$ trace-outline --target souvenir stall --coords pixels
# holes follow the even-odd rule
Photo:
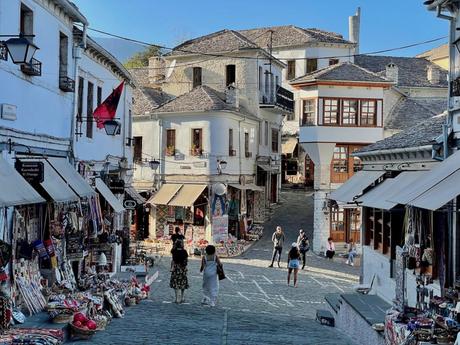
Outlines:
[[[397,247],[395,264],[396,284],[396,300],[392,309],[387,312],[384,329],[386,344],[390,345],[409,344],[454,344],[460,329],[460,286],[455,286],[449,274],[450,270],[448,256],[449,243],[448,239],[447,212],[433,212],[411,207],[407,207],[406,211],[405,232],[405,244],[403,248]],[[410,296],[415,296],[415,301],[410,301]]]

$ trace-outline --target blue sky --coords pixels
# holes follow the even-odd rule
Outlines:
[[[184,40],[226,28],[237,29],[292,24],[307,28],[314,27],[343,34],[348,38],[348,16],[353,14],[359,5],[362,11],[361,30],[361,53],[391,48],[444,36],[448,33],[447,21],[436,18],[435,14],[426,10],[422,0],[275,0],[171,0],[167,1],[155,0],[73,0],[89,20],[91,27],[145,41],[172,47]],[[411,56],[446,42],[447,38],[442,41],[386,54],[391,55]]]

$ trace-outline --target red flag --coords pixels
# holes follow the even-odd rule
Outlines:
[[[105,121],[114,119],[123,88],[125,82],[123,81],[94,111],[93,116],[97,123],[97,128],[101,129],[104,128],[104,123]]]

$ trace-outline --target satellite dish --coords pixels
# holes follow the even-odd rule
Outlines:
[[[222,183],[217,183],[213,185],[213,188],[212,188],[215,194],[220,196],[226,194],[227,190],[226,186]]]
[[[167,79],[171,76],[174,69],[176,65],[176,60],[173,60],[167,69],[167,70],[166,74],[165,79]]]

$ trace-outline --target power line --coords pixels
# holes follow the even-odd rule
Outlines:
[[[102,30],[91,28],[87,28],[89,30],[120,39],[140,44],[146,46],[150,46],[162,49],[187,53],[212,57],[223,57],[228,58],[230,53],[236,52],[235,50],[224,54],[199,52],[180,48],[173,48],[134,39],[114,34]],[[373,55],[396,51],[436,42],[447,38],[447,36],[443,36],[397,47],[362,53],[356,54],[340,55],[320,57],[316,57],[319,59],[350,58],[365,55]],[[236,57],[232,56],[235,59],[248,59],[259,60],[259,57],[247,56],[240,56]],[[288,60],[300,61],[310,59],[307,57],[303,57],[299,58],[290,58]],[[162,69],[164,68],[143,67],[146,69]],[[287,58],[279,57],[276,59],[286,60]],[[261,49],[268,53],[264,48],[259,47],[256,49]],[[258,38],[266,33],[264,33],[256,37]]]

